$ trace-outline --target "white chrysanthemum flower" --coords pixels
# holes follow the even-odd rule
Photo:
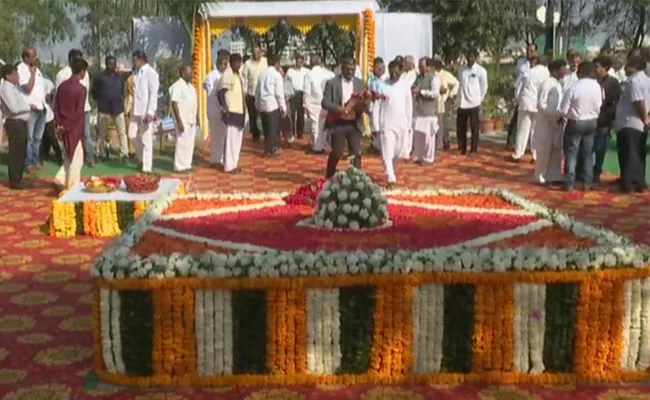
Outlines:
[[[349,203],[345,203],[347,204],[344,204],[342,208],[343,208],[343,212],[346,214],[350,214],[352,211],[352,207]]]
[[[366,208],[370,208],[372,204],[372,200],[368,198],[365,198],[363,201],[363,206]]]
[[[360,226],[358,222],[353,220],[354,221],[350,221],[349,226],[349,228],[353,230],[357,230],[360,229]]]
[[[362,181],[358,181],[354,186],[358,191],[362,191],[366,186],[364,182]]]
[[[339,201],[344,201],[348,199],[348,195],[347,191],[342,189],[342,190],[339,191],[337,196]]]
[[[337,206],[335,202],[333,201],[327,205],[327,209],[332,212],[336,210]]]
[[[377,216],[371,215],[368,220],[371,225],[374,225],[378,223],[379,221],[380,220],[376,217]]]
[[[344,215],[342,214],[338,216],[337,221],[340,225],[346,225],[348,221],[348,218]]]
[[[350,200],[357,200],[355,199],[359,198],[359,192],[355,191],[353,191],[352,193],[351,191],[349,198],[350,196]]]
[[[361,219],[366,220],[370,217],[370,213],[365,209],[363,209],[359,211],[359,215]]]
[[[341,180],[341,185],[344,187],[349,187],[352,183],[352,182],[349,178],[345,177]]]

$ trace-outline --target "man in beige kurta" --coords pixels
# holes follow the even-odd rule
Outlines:
[[[434,73],[439,79],[441,87],[440,92],[440,96],[438,99],[438,112],[439,129],[436,138],[436,148],[440,149],[444,148],[445,150],[450,148],[450,131],[446,125],[446,117],[447,109],[446,104],[448,100],[453,100],[458,92],[459,83],[456,77],[451,73],[443,68],[443,62],[441,58],[435,57],[433,61]]]

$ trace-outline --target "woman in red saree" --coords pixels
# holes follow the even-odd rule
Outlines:
[[[59,136],[63,143],[65,151],[64,165],[58,171],[53,182],[58,189],[71,188],[79,182],[81,177],[81,170],[84,160],[84,112],[86,93],[86,89],[81,82],[87,72],[88,66],[86,61],[80,58],[71,63],[72,76],[61,84],[56,92],[54,112]]]

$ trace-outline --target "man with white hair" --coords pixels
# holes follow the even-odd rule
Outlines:
[[[311,123],[311,136],[309,140],[309,152],[316,154],[324,154],[327,141],[327,137],[324,131],[325,114],[323,112],[321,104],[323,97],[323,90],[326,82],[334,77],[333,73],[321,65],[321,57],[317,55],[313,55],[310,60],[311,69],[306,74],[304,80],[304,88],[303,103],[307,116]]]
[[[228,68],[230,52],[222,49],[217,54],[217,59],[215,69],[208,74],[204,83],[204,87],[207,95],[207,114],[209,127],[211,151],[210,152],[210,161],[213,167],[224,164],[224,154],[226,135],[226,126],[223,120],[217,94],[219,81],[224,72]]]
[[[439,77],[433,73],[433,60],[427,58],[425,63],[420,65],[420,72],[424,74],[412,91],[416,101],[414,108],[413,137],[413,155],[418,164],[429,164],[434,162],[436,146],[437,142],[436,137],[439,127],[438,112],[438,104],[440,97],[441,82]]]

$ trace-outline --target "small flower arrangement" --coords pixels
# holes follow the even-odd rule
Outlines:
[[[162,177],[158,174],[148,173],[142,173],[137,175],[128,176],[124,178],[124,182],[126,187],[126,191],[130,193],[148,193],[157,191]]]
[[[287,204],[296,205],[312,205],[316,203],[319,195],[322,191],[323,187],[327,180],[323,178],[321,178],[307,185],[302,186],[296,191],[284,197],[283,199]]]
[[[113,192],[119,189],[122,180],[116,178],[91,176],[91,177],[83,181],[85,191],[91,193],[108,193]]]
[[[356,119],[358,115],[366,111],[372,102],[379,100],[385,100],[387,97],[383,94],[375,90],[368,89],[363,91],[353,93],[351,97],[346,103],[344,107],[344,112],[340,114],[330,113],[327,115],[326,120],[330,122],[345,121],[352,121]]]
[[[316,227],[330,229],[356,230],[377,228],[390,223],[386,197],[382,193],[380,188],[365,172],[351,166],[344,171],[339,172],[329,181],[325,183],[318,197],[318,205],[315,211],[312,221]]]

